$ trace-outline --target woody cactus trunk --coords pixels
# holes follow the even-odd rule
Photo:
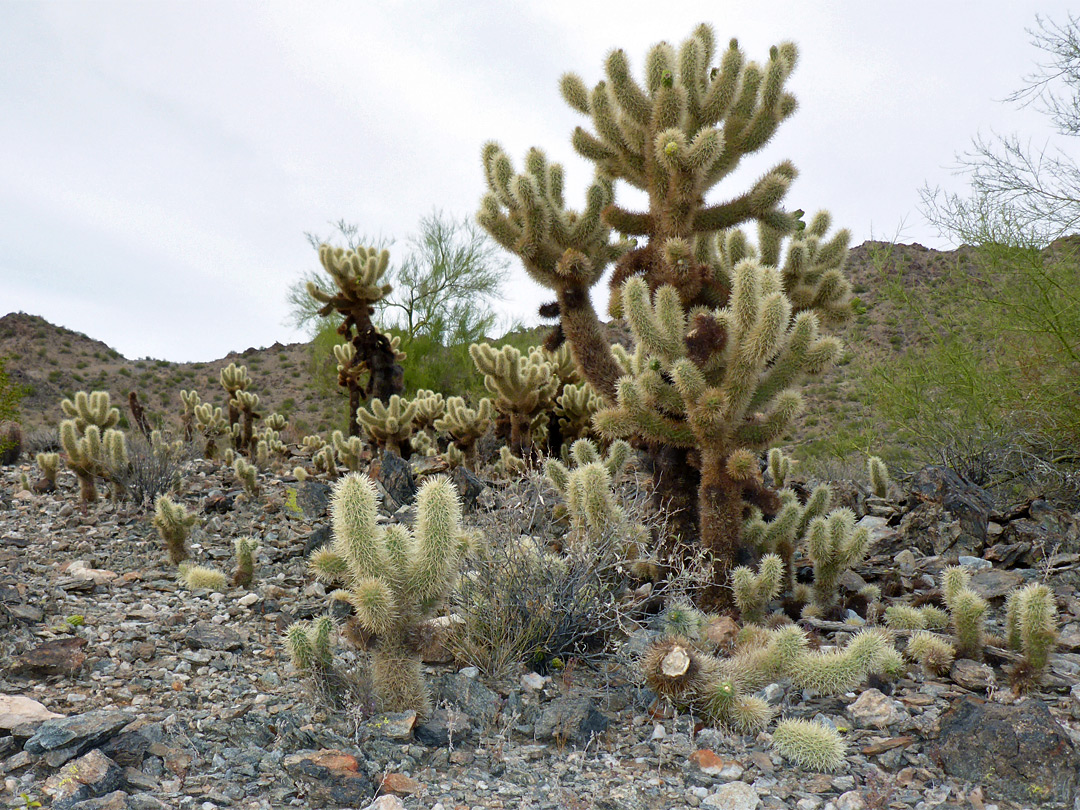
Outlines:
[[[766,63],[748,62],[735,40],[718,56],[712,28],[701,24],[678,50],[662,41],[646,55],[644,86],[632,78],[626,53],[615,50],[606,58],[606,78],[590,90],[580,77],[567,73],[561,80],[562,96],[573,109],[591,118],[595,133],[578,126],[571,140],[577,152],[597,167],[581,212],[565,207],[562,166],[549,163],[540,149],[530,149],[521,174],[498,144],[489,142],[482,151],[488,188],[477,219],[501,245],[517,254],[532,277],[557,295],[540,313],[560,319],[548,346],[567,340],[578,368],[605,404],[593,423],[607,436],[627,439],[649,450],[658,497],[670,511],[675,534],[698,539],[713,553],[715,600],[731,600],[721,587],[744,553],[741,537],[745,504],[754,502],[768,518],[780,507],[778,497],[762,483],[754,454],[782,435],[801,409],[801,398],[794,388],[806,375],[821,372],[839,356],[840,342],[819,334],[819,326],[840,324],[850,313],[850,286],[841,273],[849,237],[845,230],[827,238],[830,216],[819,212],[808,225],[780,206],[797,171],[789,161],[778,163],[746,191],[719,202],[707,202],[707,194],[737,168],[742,157],[760,150],[797,105],[784,85],[796,62],[796,47],[788,42],[771,49]],[[636,351],[619,359],[594,308],[589,291],[613,262],[609,314],[627,319],[636,339]],[[623,181],[647,194],[648,209],[634,212],[616,202],[616,181]],[[756,246],[739,227],[756,225]]]
[[[318,315],[325,317],[336,311],[345,318],[337,330],[353,348],[352,353],[338,353],[339,381],[349,392],[349,436],[360,436],[360,428],[356,414],[362,400],[376,399],[386,403],[393,394],[400,394],[404,388],[403,371],[389,338],[377,330],[371,320],[375,304],[390,293],[391,285],[380,283],[389,266],[389,251],[362,247],[352,250],[321,245],[319,249],[320,262],[333,281],[336,291],[327,292],[311,281],[307,286],[308,294],[322,304]],[[366,384],[359,382],[365,372],[367,376]]]

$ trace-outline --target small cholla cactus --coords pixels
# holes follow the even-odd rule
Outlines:
[[[252,497],[257,497],[260,491],[259,484],[257,478],[257,470],[255,466],[249,463],[241,456],[237,455],[234,459],[232,464],[235,474],[242,484],[246,493]]]
[[[184,441],[189,442],[193,440],[196,421],[196,409],[202,404],[200,396],[196,390],[181,390],[180,395],[183,408],[181,416],[181,424],[183,429]]]
[[[313,469],[318,473],[323,473],[329,476],[336,475],[337,469],[337,464],[334,452],[334,448],[330,445],[325,445],[312,456],[312,461]]]
[[[202,590],[225,591],[228,587],[228,579],[224,573],[208,567],[193,565],[187,562],[182,562],[179,568],[180,580],[189,588],[196,590]]]
[[[204,456],[208,459],[214,459],[218,457],[218,449],[217,442],[220,437],[231,436],[229,425],[220,407],[216,407],[209,403],[194,405],[195,428],[203,435],[205,442]]]
[[[855,528],[855,514],[849,508],[833,510],[827,517],[815,518],[808,527],[807,550],[813,565],[814,578],[813,593],[813,607],[823,613],[837,604],[839,597],[839,581],[844,572],[861,561],[869,546],[869,534],[866,528]]]
[[[559,379],[555,373],[555,367],[547,361],[542,351],[532,352],[526,355],[512,345],[505,345],[498,350],[486,343],[470,345],[469,352],[477,369],[484,375],[485,387],[495,396],[494,407],[508,418],[510,426],[509,446],[512,452],[520,458],[528,454],[532,445],[531,429],[537,417],[551,407],[559,387]]]
[[[191,530],[197,519],[195,515],[188,514],[183,506],[175,503],[166,495],[159,495],[155,502],[155,515],[152,522],[166,546],[170,561],[174,565],[178,565],[189,557],[186,542]]]
[[[646,683],[657,695],[667,698],[677,705],[685,706],[689,704],[715,681],[719,665],[715,658],[699,650],[691,640],[681,636],[666,636],[650,645],[643,656],[640,665]]]
[[[41,452],[36,455],[36,462],[42,473],[44,481],[47,482],[47,489],[51,491],[56,488],[56,478],[58,473],[60,457],[58,453],[52,452]]]
[[[241,452],[252,454],[255,448],[254,429],[254,422],[262,417],[257,411],[260,401],[259,395],[245,390],[237,390],[229,403],[230,414],[235,408],[239,413],[242,420],[239,437],[236,447]],[[236,430],[234,426],[234,435]]]
[[[468,408],[463,397],[450,397],[445,401],[445,414],[434,422],[435,429],[450,434],[463,457],[463,462],[456,462],[451,459],[448,451],[447,457],[451,464],[463,463],[470,470],[475,472],[477,463],[475,444],[488,430],[491,426],[494,415],[494,407],[491,399],[485,398],[481,399],[476,409]]]
[[[768,603],[778,595],[784,577],[784,563],[780,556],[773,554],[768,554],[761,559],[757,575],[749,567],[741,566],[732,571],[732,583],[735,601],[744,622],[761,622],[765,617],[765,610]]]
[[[819,771],[834,771],[844,760],[846,749],[845,745],[837,730],[819,722],[800,719],[789,719],[779,722],[772,733],[772,744],[783,757],[803,768]]]
[[[981,661],[985,644],[985,615],[988,609],[988,603],[970,588],[970,571],[960,566],[953,566],[945,569],[942,575],[942,589],[956,641],[957,656]]]
[[[302,621],[291,624],[286,631],[286,643],[292,664],[300,672],[317,677],[324,676],[330,671],[333,661],[331,643],[335,628],[331,617],[324,616],[312,621]]]
[[[889,606],[884,613],[884,622],[889,629],[913,631],[926,629],[928,625],[926,617],[920,608],[899,604]]]
[[[786,455],[778,448],[771,448],[768,454],[768,468],[775,488],[780,489],[784,488],[787,478],[790,473],[793,462],[791,458]]]
[[[240,403],[237,399],[237,394],[247,389],[251,382],[246,366],[238,366],[233,362],[219,372],[219,381],[226,392],[228,404],[228,423],[231,429],[237,427],[240,421]]]
[[[871,485],[871,489],[874,495],[879,498],[886,498],[888,495],[888,490],[890,481],[888,470],[885,464],[879,457],[872,456],[868,458],[868,473]]]
[[[1049,655],[1057,642],[1057,610],[1052,591],[1043,583],[1032,583],[1009,594],[1006,604],[1006,638],[1010,648],[1023,652],[1027,664],[1036,674],[1046,668]]]
[[[259,548],[258,542],[252,537],[243,537],[235,539],[234,544],[236,563],[236,568],[231,584],[249,589],[254,579],[254,557]]]
[[[370,410],[361,407],[357,410],[356,417],[358,422],[375,445],[382,450],[400,455],[409,455],[402,452],[409,441],[414,429],[413,421],[417,413],[417,405],[396,394],[391,396],[388,405],[376,399],[370,402]]]
[[[335,430],[331,436],[333,447],[341,464],[345,466],[352,472],[358,472],[362,463],[363,441],[357,436],[351,436],[347,438],[340,430]]]
[[[351,603],[361,628],[377,637],[373,658],[373,686],[382,711],[415,711],[422,716],[430,712],[430,699],[421,675],[417,626],[441,603],[455,579],[469,539],[461,527],[461,509],[455,489],[444,476],[426,481],[417,495],[417,512],[413,531],[397,524],[381,529],[377,524],[377,495],[374,483],[366,475],[351,473],[334,485],[331,508],[334,539],[330,548],[322,550],[309,561],[313,571],[324,583],[342,582],[346,586],[331,596]]]
[[[818,652],[808,652],[794,660],[789,666],[789,675],[795,685],[801,688],[811,688],[822,694],[838,694],[854,688],[864,681],[869,673],[881,673],[892,666],[896,657],[896,653],[886,632],[878,629],[867,629],[859,632],[841,649]]]
[[[88,394],[84,390],[76,393],[74,400],[65,398],[61,403],[61,410],[74,421],[76,431],[81,437],[89,426],[94,424],[101,432],[114,427],[118,424],[120,417],[119,409],[110,405],[110,395],[104,391],[95,391]]]

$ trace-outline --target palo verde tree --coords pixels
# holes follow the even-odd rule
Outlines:
[[[555,293],[557,301],[541,308],[541,315],[559,318],[549,346],[567,340],[580,371],[606,405],[593,422],[607,437],[628,439],[650,452],[658,496],[673,514],[673,525],[684,540],[695,536],[711,551],[714,563],[713,601],[731,600],[723,587],[744,550],[741,538],[745,503],[755,503],[768,518],[780,507],[777,495],[763,485],[754,454],[785,433],[800,409],[799,381],[828,367],[839,356],[840,342],[820,333],[820,326],[841,323],[850,313],[850,286],[841,273],[849,237],[845,230],[828,237],[830,217],[822,211],[807,224],[781,204],[797,170],[788,160],[778,163],[747,190],[719,202],[706,201],[710,191],[731,174],[744,156],[760,151],[797,105],[784,86],[798,55],[790,42],[772,48],[765,64],[748,61],[735,40],[719,55],[711,27],[701,24],[678,49],[661,41],[646,56],[644,85],[632,77],[626,53],[617,49],[606,58],[606,78],[592,88],[574,73],[562,76],[561,93],[571,107],[591,119],[593,131],[578,126],[571,140],[577,152],[597,167],[581,211],[566,208],[562,166],[549,163],[541,149],[530,149],[520,174],[498,143],[485,144],[482,155],[488,188],[477,219],[498,242],[519,256],[532,278]],[[612,262],[610,314],[627,318],[637,343],[634,353],[615,353],[588,294]],[[648,207],[637,212],[615,200],[619,181],[645,192]],[[756,225],[756,244],[739,228]]]

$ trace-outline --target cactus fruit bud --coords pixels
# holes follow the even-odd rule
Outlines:
[[[782,720],[772,732],[772,744],[783,757],[803,768],[818,771],[832,771],[838,768],[844,760],[846,749],[844,742],[836,730],[819,722],[800,719]]]

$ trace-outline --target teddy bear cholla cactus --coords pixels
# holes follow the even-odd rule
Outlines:
[[[443,477],[427,480],[418,493],[415,527],[412,531],[398,524],[383,528],[376,526],[377,496],[374,483],[364,475],[351,473],[334,485],[331,508],[334,541],[330,547],[316,552],[309,561],[312,571],[325,583],[342,583],[345,587],[332,595],[353,605],[360,627],[377,637],[373,658],[373,685],[382,711],[416,710],[421,716],[430,712],[430,700],[420,672],[419,623],[434,613],[454,582],[469,539],[460,525],[461,513],[458,497],[449,481]]]
[[[1006,603],[1006,639],[1010,648],[1023,652],[1027,666],[1036,674],[1040,673],[1046,666],[1057,639],[1057,611],[1053,594],[1049,587],[1041,583],[1033,583],[1009,593]]]
[[[409,441],[414,429],[413,423],[418,411],[417,405],[395,394],[390,397],[389,403],[384,405],[380,400],[372,400],[369,410],[362,407],[357,410],[356,417],[373,443],[382,450],[400,455]]]
[[[454,397],[446,399],[444,415],[434,422],[434,426],[437,430],[447,433],[453,438],[454,446],[447,450],[447,459],[453,464],[461,463],[469,469],[475,472],[477,467],[476,442],[490,429],[494,415],[494,408],[491,398],[482,398],[475,409],[469,408],[462,397]],[[452,450],[456,450],[461,457],[461,462],[454,460]]]
[[[740,552],[744,502],[758,502],[768,516],[778,505],[745,464],[728,464],[738,450],[759,450],[786,431],[802,405],[794,388],[806,375],[821,372],[839,356],[839,341],[819,335],[819,325],[841,323],[850,313],[850,287],[841,272],[849,236],[844,231],[828,240],[829,216],[820,213],[807,224],[779,207],[796,171],[788,161],[777,165],[745,192],[719,204],[706,202],[707,193],[734,170],[743,156],[760,150],[796,106],[784,85],[797,59],[791,42],[772,48],[764,65],[747,61],[735,41],[719,58],[712,28],[702,24],[678,50],[662,41],[647,54],[644,86],[632,77],[624,51],[612,51],[606,63],[607,78],[590,89],[580,77],[567,73],[560,83],[565,101],[592,120],[596,134],[579,127],[572,138],[575,149],[599,169],[580,213],[565,208],[562,167],[550,164],[539,149],[530,150],[520,175],[497,143],[484,146],[483,159],[488,188],[477,219],[500,244],[519,255],[533,279],[556,292],[557,304],[541,311],[560,318],[555,340],[566,338],[581,373],[607,405],[594,420],[601,433],[647,444],[653,457],[658,501],[668,503],[682,537],[697,536],[714,557],[717,600]],[[588,291],[614,261],[610,313],[626,317],[637,343],[628,363],[620,363],[593,308]],[[645,191],[649,209],[631,212],[615,201],[616,180]],[[747,222],[760,226],[756,248],[738,228]],[[612,230],[644,239],[642,244],[612,240]]]
[[[514,346],[508,345],[496,349],[486,343],[470,345],[469,351],[475,365],[484,376],[485,387],[495,396],[494,407],[509,420],[509,445],[511,452],[518,456],[529,453],[533,443],[532,432],[535,421],[551,407],[560,382],[553,365],[548,362],[540,350],[524,354]]]
[[[186,542],[192,528],[197,520],[197,516],[187,512],[183,505],[175,503],[166,495],[159,495],[155,502],[155,515],[152,522],[166,546],[170,562],[174,565],[178,565],[189,557]]]

